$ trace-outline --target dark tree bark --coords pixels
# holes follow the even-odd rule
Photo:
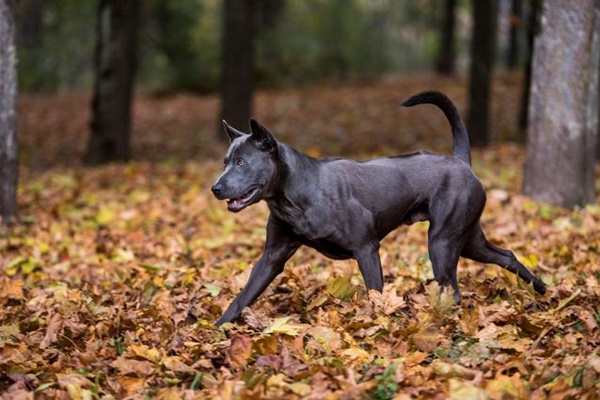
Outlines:
[[[534,46],[527,153],[524,175],[523,192],[537,200],[570,208],[595,202],[595,154],[598,124],[597,116],[598,100],[598,79],[600,52],[600,32],[594,29],[600,16],[600,2],[596,0],[563,1],[559,0],[545,0],[541,9],[540,33],[536,36]]]
[[[262,27],[270,28],[274,28],[277,24],[286,6],[286,0],[255,0],[258,1],[260,25]]]
[[[225,0],[224,21],[223,55],[221,101],[221,117],[234,127],[243,130],[248,126],[252,108],[253,81],[254,27],[255,0]],[[219,128],[218,134],[219,138],[225,139],[225,136]]]
[[[0,0],[0,222],[6,225],[17,219],[18,153],[16,114],[17,78],[16,61],[15,30],[12,1],[8,0]]]
[[[440,25],[440,33],[438,55],[436,63],[436,71],[442,74],[449,75],[455,73],[455,18],[456,0],[445,0],[442,18]]]
[[[521,51],[520,50],[520,42],[519,38],[523,25],[523,13],[522,0],[511,0],[509,40],[506,57],[506,65],[508,69],[515,69],[519,64]]]
[[[519,122],[520,137],[522,136],[524,142],[528,122],[529,100],[531,81],[531,75],[534,38],[539,29],[539,25],[538,18],[541,5],[541,0],[532,0],[529,6],[529,10],[527,28],[527,43],[525,69],[524,81],[522,89]]]
[[[136,40],[138,13],[138,0],[121,1],[117,0],[100,0],[98,9],[95,72],[96,77],[92,107],[93,114],[91,124],[91,133],[85,160],[87,164],[99,164],[114,161],[126,161],[130,159],[131,108],[136,57]]]
[[[497,0],[477,0],[472,3],[474,21],[471,45],[470,79],[469,88],[469,109],[467,121],[467,125],[472,146],[479,147],[488,145],[490,141],[489,125],[490,119],[491,80],[495,55],[498,7]]]
[[[17,43],[25,48],[29,50],[36,50],[41,44],[42,17],[43,15],[43,0],[22,0],[16,3],[15,17],[17,24]]]

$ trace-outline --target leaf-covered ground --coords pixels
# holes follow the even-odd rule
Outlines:
[[[292,258],[283,273],[238,323],[215,329],[214,322],[244,284],[263,247],[267,209],[262,203],[237,214],[227,213],[225,205],[213,199],[208,189],[220,170],[223,147],[210,138],[216,126],[216,99],[185,96],[157,99],[144,96],[136,105],[135,163],[83,169],[76,164],[85,146],[87,95],[76,94],[59,97],[22,96],[20,123],[25,158],[20,191],[21,226],[0,232],[0,392],[4,399],[52,398],[99,399],[121,398],[192,399],[308,398],[313,399],[408,398],[500,399],[597,398],[600,388],[600,206],[570,212],[537,203],[519,194],[523,148],[504,144],[474,152],[474,168],[488,189],[488,203],[482,222],[491,241],[510,249],[550,286],[547,296],[539,296],[501,268],[462,260],[458,271],[464,300],[458,307],[433,283],[426,247],[426,223],[401,228],[384,240],[381,250],[386,286],[383,294],[366,295],[355,262],[333,262],[306,248]],[[375,83],[295,89],[258,94],[257,115],[280,136],[311,154],[392,154],[411,148],[447,149],[450,141],[444,118],[431,108],[398,111],[397,102],[420,89],[437,88],[448,92],[464,110],[464,94],[455,81],[424,76]],[[496,84],[495,137],[507,137],[516,117],[518,92],[513,85]]]

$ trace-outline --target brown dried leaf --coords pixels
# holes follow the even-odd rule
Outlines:
[[[155,368],[154,364],[150,362],[137,360],[132,359],[121,356],[115,360],[110,364],[113,368],[117,369],[121,375],[131,375],[139,377],[144,377],[152,374]]]
[[[43,339],[40,344],[40,348],[44,349],[48,347],[56,341],[58,336],[62,333],[64,321],[62,315],[55,313],[47,320],[46,325],[47,326],[45,335]]]
[[[237,334],[231,338],[231,345],[228,350],[228,354],[232,367],[240,369],[246,367],[249,361],[250,357],[252,353],[253,343],[252,339],[246,335]]]

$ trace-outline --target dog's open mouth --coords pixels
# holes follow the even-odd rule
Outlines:
[[[229,211],[234,212],[238,212],[240,211],[252,203],[256,195],[259,191],[259,187],[257,186],[251,188],[240,197],[239,198],[231,199],[227,200],[227,207]]]

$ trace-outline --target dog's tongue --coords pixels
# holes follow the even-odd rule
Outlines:
[[[243,203],[242,199],[233,199],[227,201],[227,207],[229,211],[235,212],[240,211],[243,207]]]

